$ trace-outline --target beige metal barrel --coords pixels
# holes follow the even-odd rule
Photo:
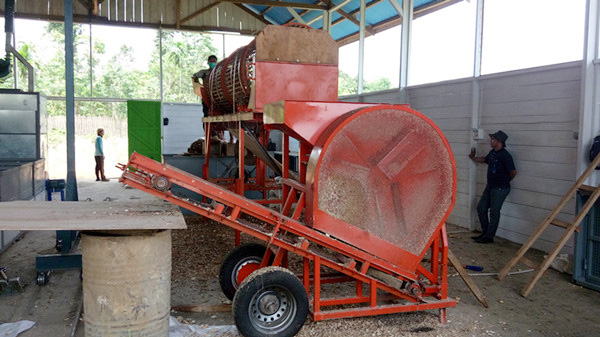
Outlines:
[[[171,250],[171,234],[169,230],[145,232],[140,231],[87,234],[82,234],[82,257],[85,328],[85,336],[141,336],[145,337],[168,336],[170,305]]]

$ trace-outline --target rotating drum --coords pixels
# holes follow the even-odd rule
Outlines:
[[[311,205],[312,223],[313,227],[408,270],[415,270],[421,255],[433,239],[433,235],[445,221],[454,205],[456,184],[455,164],[449,144],[442,133],[433,122],[420,113],[405,106],[395,105],[391,106],[375,106],[356,110],[343,115],[333,122],[317,141],[310,158],[307,175],[308,183],[313,183],[313,189],[308,201]]]

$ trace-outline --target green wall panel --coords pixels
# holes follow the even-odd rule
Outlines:
[[[127,103],[128,125],[128,144],[129,156],[134,151],[157,161],[162,162],[161,151],[161,103],[157,101],[141,101],[129,100]]]

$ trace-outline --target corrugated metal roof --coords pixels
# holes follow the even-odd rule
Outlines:
[[[275,24],[280,25],[299,21],[290,11],[294,11],[303,21],[318,30],[323,27],[322,14],[326,11],[340,4],[345,4],[332,13],[332,24],[331,35],[341,45],[357,40],[359,31],[359,14],[360,0],[216,0],[96,0],[100,4],[94,12],[94,0],[73,0],[74,21],[84,23],[90,22],[114,25],[162,28],[201,31],[232,31],[244,34],[255,34],[263,29],[266,24]],[[367,36],[392,27],[401,23],[402,19],[390,1],[396,0],[366,0],[366,32]],[[55,21],[63,21],[64,0],[17,0],[15,18],[30,18]],[[415,18],[422,15],[463,0],[413,0]],[[3,15],[4,1],[0,1],[0,14]],[[401,6],[403,0],[397,0]]]
[[[358,38],[359,28],[359,22],[360,0],[351,0],[332,14],[332,25],[331,34],[334,39],[342,44],[352,42]],[[366,0],[366,16],[367,36],[371,34],[400,24],[402,19],[392,4],[387,0]],[[293,22],[301,23],[286,8],[276,7],[268,7],[250,4],[243,5],[272,22],[280,25]],[[415,18],[429,12],[463,0],[413,0]],[[323,10],[317,9],[301,9],[294,9],[305,23],[309,23],[312,28],[319,29],[323,28]],[[295,0],[295,4],[326,4],[326,8],[331,8],[345,2],[347,0]],[[397,2],[402,6],[402,0]],[[287,1],[279,1],[283,4]]]

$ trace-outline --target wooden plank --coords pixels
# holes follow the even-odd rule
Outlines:
[[[478,300],[484,307],[488,308],[489,306],[484,295],[463,267],[458,258],[454,255],[450,249],[448,249],[448,261],[452,264],[459,274],[467,286],[475,296]]]
[[[515,256],[508,262],[498,275],[498,279],[501,280],[507,275],[510,270],[529,249],[551,222],[568,202],[572,199],[575,193],[578,189],[600,163],[600,156],[597,156],[592,163],[578,179],[548,217],[547,217],[530,238],[519,250]],[[554,255],[552,259],[556,256],[567,241],[574,230],[579,224],[592,205],[590,201],[594,202],[600,194],[600,189],[597,189],[595,192],[588,200],[573,223],[573,230],[567,230],[561,239],[548,257]],[[526,297],[551,261],[550,262],[546,261],[540,266],[542,270],[534,275],[531,281],[525,288],[521,294]]]
[[[149,229],[186,229],[185,222],[179,210],[173,205],[164,203],[118,202],[82,202],[11,201],[11,202],[0,202],[0,230],[126,230]]]
[[[529,268],[536,269],[538,268],[538,264],[537,264],[529,259],[523,256],[524,257],[521,257],[519,261],[529,267]]]
[[[256,37],[256,61],[265,61],[315,63],[333,65],[338,65],[338,49],[337,45],[329,33],[321,30],[306,29],[300,28],[292,28],[272,25],[267,27]],[[294,45],[294,49],[289,47]]]
[[[596,189],[597,188],[589,185],[582,184],[579,188],[580,191],[586,192],[592,194]]]
[[[552,225],[560,227],[566,229],[571,229],[569,228],[574,225],[571,223],[557,219],[553,219],[551,222]],[[575,230],[576,232],[580,232],[581,228],[578,226],[576,226]]]
[[[521,293],[522,297],[527,297],[530,292],[546,270],[554,260],[560,251],[572,235],[575,230],[587,214],[596,201],[600,196],[600,187],[590,196],[578,214],[573,223],[565,232],[558,242],[557,242],[552,250],[536,271],[527,285],[523,289]],[[594,164],[589,166],[593,170],[600,162],[600,155],[593,161]],[[582,177],[586,174],[589,169],[582,176]],[[582,184],[580,182],[577,187]]]

